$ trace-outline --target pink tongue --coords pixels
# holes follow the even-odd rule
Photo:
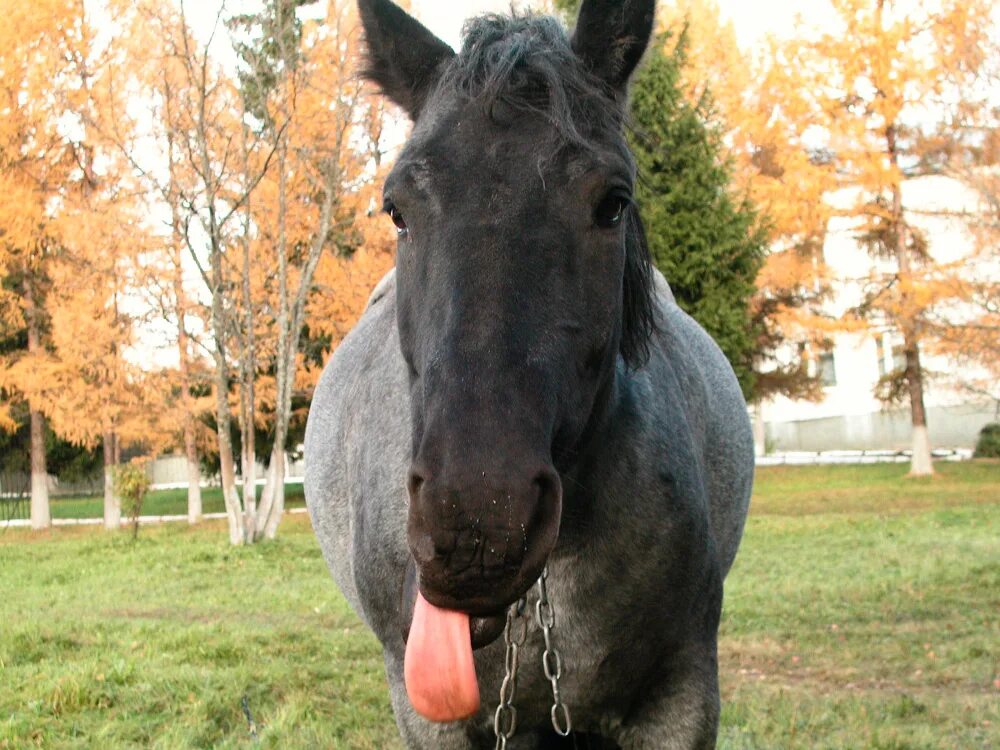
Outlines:
[[[418,591],[406,648],[404,667],[405,682],[410,701],[417,712],[431,721],[446,722],[467,718],[478,710],[480,701],[472,650],[468,614],[439,608],[429,604]]]

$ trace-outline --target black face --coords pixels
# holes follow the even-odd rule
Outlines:
[[[422,591],[437,604],[474,612],[496,612],[537,578],[558,534],[562,490],[553,460],[577,443],[592,413],[600,387],[608,382],[618,351],[624,259],[624,213],[631,200],[632,174],[621,143],[588,155],[566,148],[550,161],[538,146],[555,142],[551,127],[538,118],[520,118],[510,125],[493,122],[479,104],[445,96],[431,105],[385,185],[386,207],[398,227],[397,298],[400,343],[410,371],[414,456],[410,476],[409,542],[421,572]]]
[[[446,67],[485,62],[451,57],[432,36],[424,51],[441,59],[409,76],[415,80],[394,97],[416,117],[415,129],[384,186],[385,210],[398,230],[397,309],[400,344],[409,369],[413,432],[408,539],[424,596],[436,605],[486,617],[501,612],[537,579],[558,537],[562,503],[560,476],[605,399],[614,375],[626,318],[629,266],[627,228],[635,219],[631,199],[635,172],[616,116],[559,123],[552,108],[519,106],[510,99],[471,92]],[[361,4],[371,51],[372,76],[390,92],[406,76],[379,70],[390,63],[377,43],[386,36],[386,17],[413,33],[408,17],[389,3]],[[560,51],[577,68],[572,75],[599,90],[608,113],[621,106],[613,81],[596,79],[575,38],[572,53],[563,36]],[[553,100],[553,91],[530,89],[513,92],[527,101]],[[510,26],[528,34],[537,19]],[[588,27],[585,5],[578,28]]]

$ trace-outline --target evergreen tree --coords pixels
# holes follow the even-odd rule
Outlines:
[[[671,49],[669,35],[660,35],[634,81],[631,92],[632,148],[638,165],[639,177],[636,194],[653,260],[669,282],[680,307],[693,316],[717,342],[733,366],[745,394],[750,396],[754,382],[752,363],[756,335],[749,310],[755,280],[766,250],[766,232],[748,198],[736,198],[731,191],[732,169],[725,157],[720,128],[714,123],[710,97],[705,93],[696,105],[686,101],[679,81],[685,61],[686,32],[682,30]]]
[[[756,347],[763,344],[760,321],[754,322],[750,309],[757,275],[764,260],[768,235],[748,197],[738,198],[732,193],[733,169],[725,154],[722,134],[707,88],[695,105],[685,98],[681,78],[686,63],[687,33],[682,28],[673,45],[670,32],[656,37],[631,85],[631,147],[637,161],[639,174],[636,195],[653,260],[670,284],[679,306],[695,318],[711,335],[731,362],[746,396],[751,397],[754,386],[753,360]],[[554,8],[568,24],[574,23],[580,0],[554,0]]]

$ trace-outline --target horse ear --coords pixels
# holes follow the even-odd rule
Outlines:
[[[442,63],[454,57],[454,51],[419,22],[390,0],[359,0],[359,9],[367,47],[367,52],[363,74],[369,80],[377,84],[387,96],[406,111],[412,119],[416,119],[432,86],[436,82]]]
[[[572,48],[591,72],[606,82],[615,93],[623,92],[630,76],[641,59],[652,33],[655,4],[655,0],[583,0],[572,39]]]

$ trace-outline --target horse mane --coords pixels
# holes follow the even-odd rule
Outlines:
[[[498,119],[502,110],[541,116],[550,124],[561,143],[553,144],[552,155],[568,145],[587,151],[595,149],[595,134],[623,132],[626,119],[626,103],[600,79],[588,72],[572,48],[564,27],[555,18],[527,13],[510,15],[488,14],[468,20],[463,29],[463,48],[444,70],[437,86],[455,90],[472,100],[480,101],[489,116]],[[625,220],[625,261],[620,352],[627,366],[635,370],[645,364],[649,354],[649,339],[656,328],[652,266],[644,231],[637,207],[630,204]]]

